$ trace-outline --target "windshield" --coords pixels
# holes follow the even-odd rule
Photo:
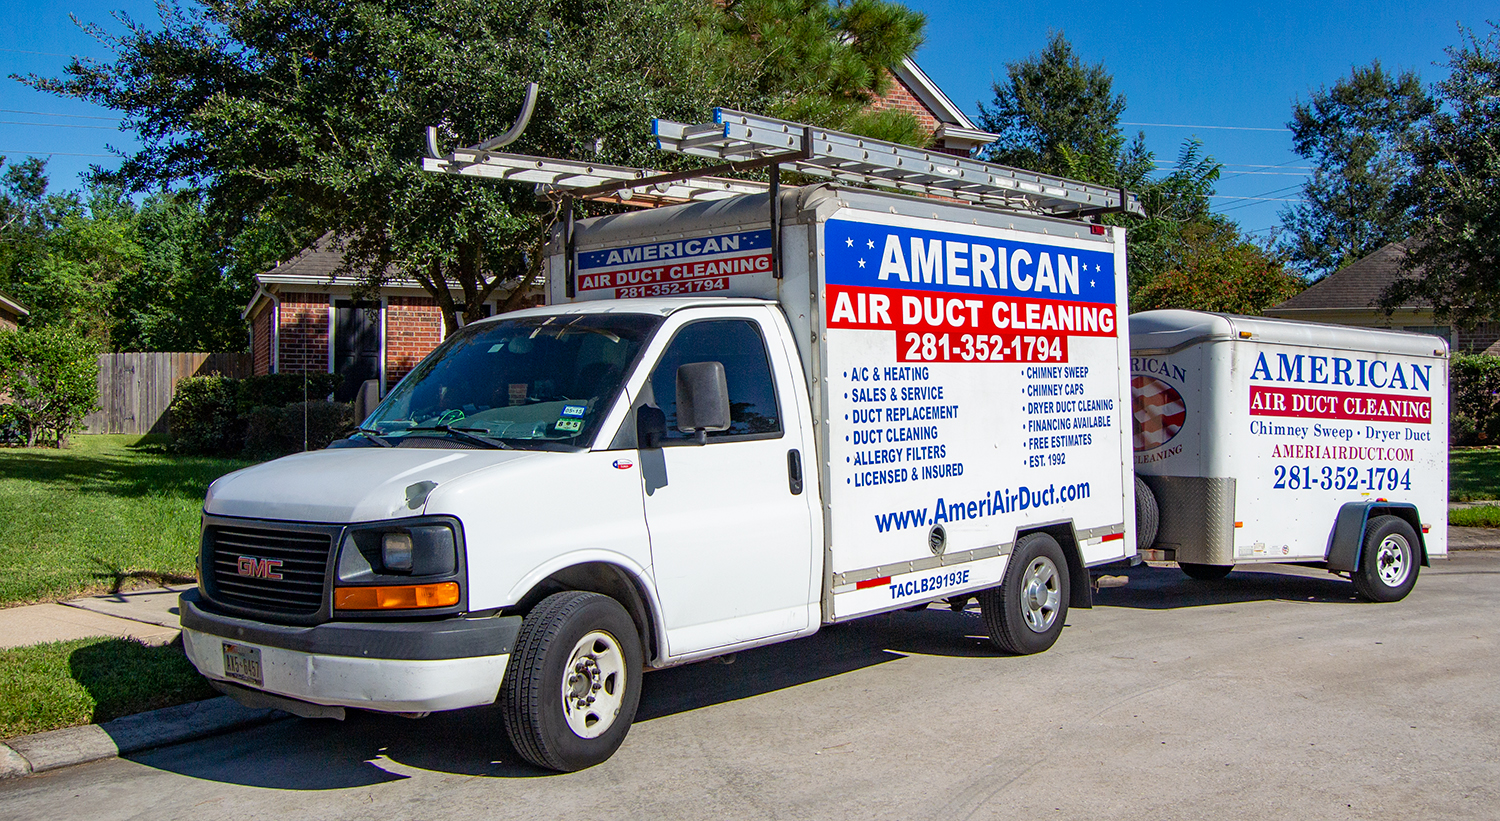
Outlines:
[[[516,447],[550,442],[582,447],[589,446],[642,345],[661,322],[661,317],[611,313],[517,318],[468,326],[455,333],[417,366],[367,420],[363,427],[388,439],[398,440],[433,430],[455,430],[488,438]]]

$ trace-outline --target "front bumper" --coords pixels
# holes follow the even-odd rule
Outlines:
[[[246,683],[224,675],[223,642],[260,649],[263,691],[314,704],[389,712],[423,712],[456,709],[495,702],[521,622],[521,617],[453,618],[427,622],[332,622],[309,627],[283,626],[215,613],[204,608],[197,589],[180,595],[179,610],[186,653],[199,672],[210,679],[245,687]]]

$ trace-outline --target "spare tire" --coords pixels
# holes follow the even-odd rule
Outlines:
[[[1155,542],[1159,526],[1159,509],[1154,494],[1149,487],[1139,476],[1135,476],[1136,536],[1137,550],[1142,551],[1151,547]]]

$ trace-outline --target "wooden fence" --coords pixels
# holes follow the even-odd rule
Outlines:
[[[86,433],[167,433],[169,425],[168,411],[178,382],[185,377],[218,374],[239,378],[252,375],[252,359],[249,353],[146,352],[136,353],[101,354],[98,358],[99,368],[98,381],[100,409],[84,419]]]

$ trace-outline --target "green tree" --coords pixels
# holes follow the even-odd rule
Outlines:
[[[197,191],[188,190],[150,195],[138,212],[133,239],[140,248],[140,263],[122,274],[114,284],[109,301],[110,341],[115,350],[144,351],[240,351],[246,348],[246,332],[239,313],[254,291],[250,273],[242,268],[227,268],[219,237],[208,219]]]
[[[1392,194],[1409,172],[1406,152],[1419,124],[1433,113],[1437,105],[1414,72],[1388,73],[1377,60],[1368,66],[1354,68],[1350,76],[1313,93],[1309,100],[1295,104],[1290,128],[1296,153],[1314,162],[1312,177],[1301,187],[1304,202],[1281,211],[1283,234],[1281,246],[1293,265],[1316,280],[1392,242],[1406,239],[1414,225],[1408,209]]]
[[[59,327],[0,331],[0,395],[6,396],[30,448],[39,444],[63,447],[69,434],[80,427],[84,416],[95,408],[98,396],[96,346],[93,341],[74,331]]]
[[[1114,93],[1112,77],[1103,63],[1085,64],[1062,32],[1054,32],[1042,52],[1006,65],[1006,80],[993,83],[994,98],[990,105],[980,105],[979,126],[1000,136],[986,149],[985,158],[993,162],[1074,179],[1139,189],[1154,168],[1153,155],[1146,149],[1143,133],[1128,141],[1118,123],[1127,103],[1123,94]]]
[[[1179,241],[1173,244],[1163,272],[1132,291],[1131,307],[1134,311],[1171,308],[1258,315],[1267,307],[1284,301],[1302,290],[1306,286],[1300,279],[1286,271],[1281,261],[1242,236],[1235,225],[1221,216],[1185,223],[1177,234]]]
[[[1413,172],[1399,191],[1401,201],[1410,205],[1417,226],[1403,266],[1405,274],[1384,291],[1380,300],[1389,310],[1416,297],[1430,301],[1438,314],[1462,326],[1500,316],[1500,25],[1491,22],[1484,38],[1465,28],[1461,45],[1448,49],[1449,77],[1434,87],[1442,108],[1427,119],[1414,138],[1411,153]]]
[[[526,81],[538,81],[542,91],[530,128],[507,150],[628,165],[661,165],[648,129],[651,116],[702,120],[712,106],[775,98],[783,85],[850,102],[885,80],[874,67],[891,65],[919,42],[920,18],[891,13],[889,4],[866,0],[832,8],[823,0],[790,5],[799,15],[784,26],[764,10],[780,8],[769,0],[732,3],[721,10],[710,0],[351,0],[289,0],[275,4],[201,0],[187,7],[162,5],[160,27],[153,30],[122,16],[123,34],[85,26],[118,55],[113,63],[72,62],[61,79],[26,78],[35,87],[119,110],[137,130],[144,147],[107,178],[141,189],[186,182],[204,191],[208,214],[231,248],[302,245],[331,230],[342,246],[347,271],[362,276],[371,291],[392,275],[415,279],[438,301],[451,328],[456,311],[472,321],[497,294],[506,308],[524,299],[541,270],[544,231],[555,215],[530,187],[423,173],[419,164],[427,126],[436,124],[445,144],[472,144],[506,130],[518,111]],[[792,46],[827,60],[788,74],[781,55]],[[727,40],[741,43],[734,60],[705,60],[704,47]]]
[[[693,27],[698,33],[693,62],[705,67],[710,97],[753,111],[907,144],[925,145],[931,137],[912,115],[893,110],[869,111],[869,103],[889,90],[892,69],[922,45],[925,16],[895,3],[878,0],[854,0],[836,5],[825,0],[728,0],[721,5],[711,4],[700,7],[706,16]]]
[[[0,202],[0,290],[21,301],[30,311],[28,326],[69,326],[107,346],[109,337],[107,308],[114,281],[139,264],[140,252],[134,241],[135,207],[117,186],[94,182],[78,193],[49,194],[44,162],[34,159],[5,169]]]

